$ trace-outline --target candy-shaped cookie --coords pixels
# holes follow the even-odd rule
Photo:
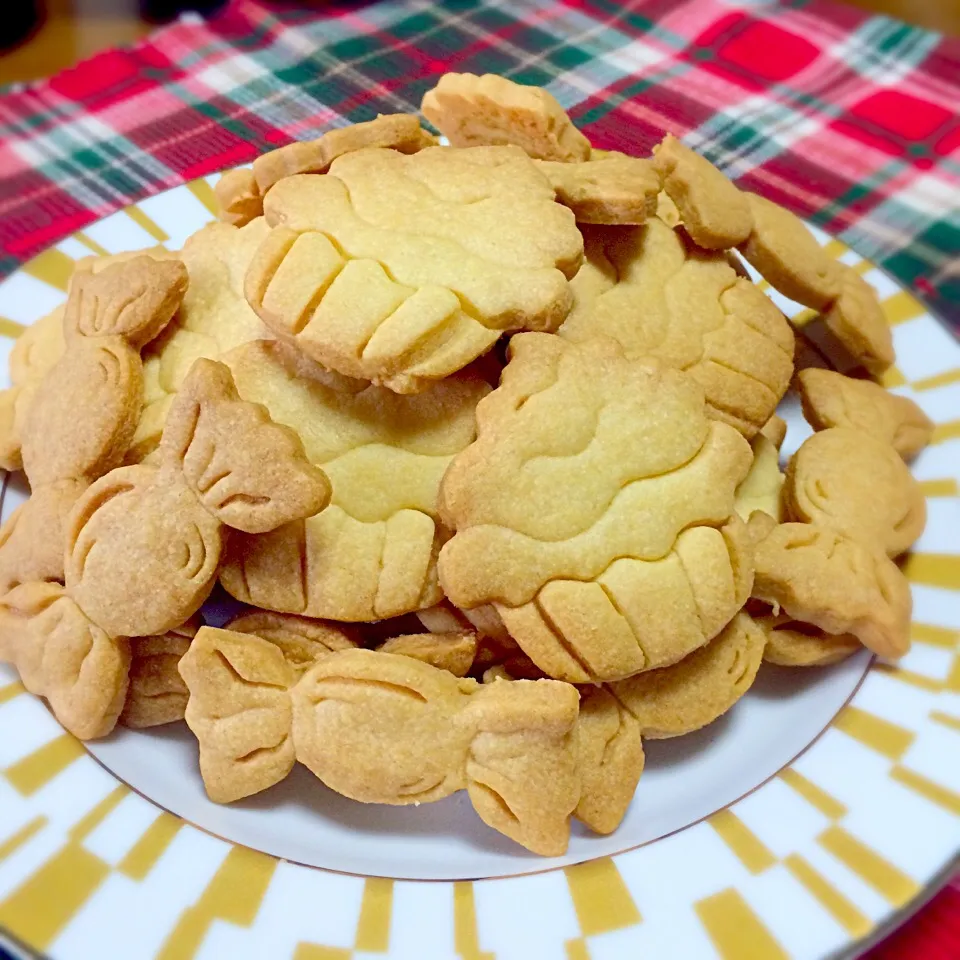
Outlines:
[[[554,189],[558,201],[572,210],[578,223],[618,225],[637,225],[645,223],[656,212],[661,183],[657,170],[649,160],[616,153],[608,153],[601,157],[578,162],[538,161],[537,166],[547,177]]]
[[[783,503],[789,519],[831,528],[868,546],[876,547],[893,557],[905,552],[921,536],[926,520],[926,505],[921,488],[901,458],[889,444],[857,429],[834,427],[813,435],[804,442],[788,463],[783,491]]]
[[[863,368],[873,376],[880,376],[891,367],[895,360],[895,353],[891,331],[876,294],[872,287],[853,268],[843,267],[841,276],[839,296],[822,315],[823,325],[853,364]]]
[[[188,691],[178,671],[179,660],[186,652],[198,628],[198,623],[193,620],[162,635],[132,638],[130,642],[131,656],[128,686],[119,722],[127,727],[138,729],[171,723],[183,719],[188,697]]]
[[[323,174],[336,158],[352,151],[369,147],[388,148],[404,153],[413,153],[436,142],[421,126],[418,118],[411,114],[380,115],[373,120],[331,130],[315,140],[291,143],[262,155],[255,160],[252,169],[240,169],[228,172],[217,183],[214,189],[221,208],[220,219],[230,224],[241,226],[263,213],[263,197],[274,184],[283,178],[297,174]]]
[[[799,622],[812,625],[836,636],[850,634],[881,657],[899,657],[909,649],[912,600],[908,581],[899,568],[879,548],[868,546],[838,531],[806,523],[786,523],[778,526],[755,546],[756,571],[752,595]]]
[[[804,416],[816,431],[836,427],[847,427],[859,430],[889,444],[906,460],[915,456],[928,444],[933,432],[934,424],[913,400],[891,393],[878,384],[865,380],[852,379],[830,370],[809,368],[799,372],[797,379]]]
[[[47,698],[59,720],[79,738],[104,736],[114,725],[127,693],[131,637],[160,635],[183,624],[202,605],[215,581],[226,527],[264,532],[322,509],[330,493],[325,475],[306,461],[299,441],[290,431],[271,422],[263,407],[240,400],[226,367],[202,359],[194,365],[172,407],[163,436],[160,465],[116,468],[89,487],[73,508],[66,526],[65,586],[29,582],[13,589],[0,604],[0,655],[18,668],[26,688]]]
[[[441,488],[441,515],[456,535],[440,550],[439,573],[444,592],[456,606],[466,610],[492,602],[513,638],[547,675],[579,683],[623,678],[639,671],[676,662],[717,634],[745,601],[751,580],[750,548],[742,522],[734,514],[734,492],[752,462],[749,445],[731,426],[707,419],[702,391],[692,379],[651,359],[628,361],[615,341],[597,338],[575,345],[559,337],[531,334],[515,337],[500,387],[477,405],[478,438],[449,466]]]
[[[769,614],[754,617],[756,622],[766,636],[763,660],[777,665],[791,667],[824,666],[839,662],[864,648],[861,642],[851,634],[831,635],[813,625],[794,620],[787,614]]]
[[[555,98],[546,89],[519,84],[494,74],[445,73],[436,86],[424,95],[421,105],[422,114],[456,147],[514,144],[522,148],[532,157],[543,160],[568,162],[587,160],[591,154],[590,142],[574,125]]]
[[[753,217],[747,197],[715,166],[669,133],[653,150],[653,164],[662,178],[664,191],[675,206],[679,221],[696,244],[704,249],[719,250],[734,247],[748,239],[753,228]]]
[[[10,517],[0,534],[0,593],[24,582],[63,580],[64,520],[78,498],[91,483],[121,462],[134,434],[143,404],[143,376],[139,350],[167,325],[179,305],[187,285],[187,272],[178,260],[159,262],[143,255],[97,273],[81,272],[75,276],[62,318],[66,350],[35,388],[19,431],[23,467],[32,488],[32,497]]]
[[[265,217],[273,229],[252,261],[246,280],[246,299],[273,333],[294,343],[311,358],[344,375],[370,380],[401,393],[414,392],[455,372],[488,351],[503,332],[526,329],[553,331],[562,323],[572,303],[568,280],[581,265],[583,245],[571,211],[554,201],[554,190],[532,161],[517,147],[482,147],[462,150],[434,147],[409,156],[385,149],[365,149],[340,156],[325,175],[296,175],[278,182],[265,198]]]
[[[276,422],[285,424],[300,435],[308,459],[327,473],[333,489],[331,504],[319,514],[262,536],[233,535],[221,573],[221,582],[233,596],[252,605],[313,617],[352,621],[378,620],[428,607],[441,599],[435,568],[437,553],[446,535],[439,525],[436,507],[440,480],[453,455],[466,447],[475,437],[474,407],[490,389],[482,379],[465,373],[447,379],[418,394],[401,397],[388,389],[330,374],[280,343],[256,342],[243,345],[225,357],[243,397],[263,404]]]
[[[793,335],[785,318],[767,297],[748,280],[739,277],[723,253],[692,248],[679,233],[654,216],[642,227],[583,227],[586,260],[571,284],[575,304],[559,332],[566,339],[580,343],[601,335],[616,338],[629,358],[653,356],[670,366],[687,372],[703,386],[711,415],[736,427],[749,439],[768,421],[789,385],[793,370]]]
[[[431,802],[465,788],[483,821],[535,852],[554,856],[566,850],[570,817],[580,792],[577,765],[577,693],[573,687],[553,681],[498,683],[486,687],[407,657],[364,650],[340,651],[324,657],[299,678],[275,646],[254,636],[204,627],[179,666],[191,693],[185,719],[199,741],[201,772],[210,798],[225,803],[259,792],[286,777],[298,760],[331,789],[359,801],[401,805]]]

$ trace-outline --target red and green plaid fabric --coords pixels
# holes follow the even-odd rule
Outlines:
[[[718,164],[743,186],[767,195],[832,232],[864,256],[882,265],[956,328],[960,323],[960,41],[820,0],[447,0],[391,0],[367,5],[337,4],[309,8],[238,1],[208,23],[188,16],[131,51],[109,51],[46,82],[0,91],[0,275],[59,239],[130,202],[193,178],[252,159],[265,149],[384,112],[414,110],[442,71],[496,72],[523,82],[547,85],[598,146],[645,153],[669,129]],[[960,886],[953,886],[872,956],[879,960],[954,960],[960,956]]]
[[[599,146],[644,152],[669,129],[712,159],[745,187],[765,194],[819,224],[895,276],[957,328],[960,319],[960,41],[821,0],[510,0],[388,0],[374,4],[272,5],[240,0],[207,23],[189,15],[131,51],[112,50],[48,81],[0,93],[0,275],[59,238],[129,202],[194,177],[248,160],[264,149],[383,112],[412,110],[443,71],[497,72],[523,82],[547,85]]]

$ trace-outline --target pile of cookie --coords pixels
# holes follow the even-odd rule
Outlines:
[[[199,742],[199,768],[211,799],[229,803],[271,787],[301,762],[331,789],[362,802],[422,804],[464,789],[484,822],[540,855],[565,851],[572,815],[602,834],[618,827],[642,775],[644,738],[675,737],[703,727],[730,709],[752,684],[763,661],[799,667],[835,662],[864,647],[891,658],[909,647],[910,588],[895,561],[923,531],[925,502],[905,462],[929,441],[932,425],[916,405],[874,382],[894,360],[891,336],[873,292],[856,271],[828,257],[795,215],[745,191],[669,134],[647,158],[595,150],[548,93],[494,76],[446,75],[423,99],[422,112],[451,145],[441,147],[413,115],[385,116],[277,150],[218,181],[222,215],[173,254],[161,249],[79,262],[65,306],[27,330],[10,357],[12,388],[0,394],[0,464],[25,471],[33,493],[0,532],[0,653],[78,738],[185,719]],[[793,383],[814,433],[780,471],[785,426],[775,410]],[[744,266],[748,263],[774,288],[811,309],[795,356],[795,330]],[[202,607],[216,584],[248,608],[223,628],[202,625]]]

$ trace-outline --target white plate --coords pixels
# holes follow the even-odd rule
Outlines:
[[[363,806],[338,797],[303,771],[262,795],[226,808],[207,801],[196,767],[196,746],[183,724],[142,732],[120,729],[104,741],[82,745],[62,730],[41,703],[23,691],[12,670],[0,666],[0,927],[55,960],[219,957],[312,960],[383,957],[419,960],[677,958],[681,960],[796,960],[846,954],[906,912],[943,876],[960,848],[960,424],[960,349],[915,300],[838,242],[817,234],[830,253],[861,271],[883,292],[900,360],[887,385],[917,400],[939,425],[934,443],[914,465],[929,497],[929,527],[905,567],[914,585],[913,649],[896,668],[872,663],[865,653],[827,670],[793,671],[764,666],[754,688],[729,715],[694,736],[647,744],[647,766],[636,799],[617,833],[603,838],[575,826],[568,855],[549,861],[529,855],[483,825],[460,796],[418,808]],[[61,302],[73,260],[93,252],[118,252],[163,242],[174,249],[212,216],[214,177],[176,189],[112,216],[41,255],[0,285],[0,369],[17,332]],[[788,402],[790,450],[810,432]],[[2,504],[4,520],[25,492],[14,479]],[[790,316],[802,308],[773,295]]]

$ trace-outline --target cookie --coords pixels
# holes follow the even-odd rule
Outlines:
[[[782,446],[787,434],[787,424],[785,420],[775,413],[759,431],[779,450]]]
[[[581,778],[580,798],[574,816],[596,833],[611,834],[620,824],[633,797],[643,771],[645,759],[642,745],[640,725],[626,707],[604,686],[582,687],[578,725]]]
[[[254,161],[252,169],[233,170],[223,175],[214,188],[220,207],[220,220],[240,227],[263,213],[263,197],[277,181],[298,174],[322,174],[336,158],[352,151],[370,147],[390,148],[405,153],[411,153],[437,142],[421,126],[415,114],[378,115],[374,120],[331,130],[315,140],[291,143],[262,155]]]
[[[553,331],[563,322],[572,301],[567,278],[573,276],[582,260],[582,240],[570,211],[558,203],[546,178],[517,147],[487,147],[462,150],[431,148],[410,156],[383,149],[359,150],[336,159],[327,174],[293,176],[278,182],[265,199],[265,218],[273,228],[255,256],[246,276],[246,298],[270,330],[330,369],[404,393],[416,391],[459,370],[489,350],[503,332],[522,329]]]
[[[189,622],[160,636],[137,637],[130,640],[131,660],[129,672],[129,684],[119,722],[128,728],[141,729],[183,720],[189,692],[178,671],[179,660],[186,652],[198,628],[198,622]]]
[[[653,163],[663,182],[664,191],[675,206],[679,220],[695,243],[704,249],[721,250],[737,246],[747,240],[753,228],[753,217],[747,197],[715,166],[669,133],[653,150]]]
[[[779,467],[779,450],[763,433],[759,433],[750,441],[753,452],[753,463],[747,475],[737,488],[735,498],[735,510],[744,521],[749,521],[751,514],[755,511],[762,511],[778,522],[782,521],[781,494],[784,478]]]
[[[752,462],[749,446],[733,428],[707,419],[702,392],[693,380],[652,360],[628,361],[615,341],[596,338],[579,345],[541,334],[514,336],[500,386],[477,405],[478,439],[452,461],[441,486],[441,516],[455,535],[440,551],[439,571],[444,593],[463,610],[493,602],[512,637],[548,676],[580,683],[620,678],[677,661],[718,633],[744,602],[751,582],[749,548],[741,521],[734,516],[734,492]]]
[[[231,595],[251,605],[313,617],[352,621],[384,619],[427,607],[441,600],[435,569],[437,552],[446,536],[437,522],[438,485],[451,458],[475,438],[474,411],[478,400],[490,390],[484,381],[464,374],[446,379],[418,395],[400,396],[387,389],[329,374],[279,343],[257,342],[244,345],[225,357],[243,397],[264,404],[275,421],[289,426],[301,437],[308,460],[325,471],[333,487],[331,504],[322,512],[263,536],[232,535],[220,580]]]
[[[776,290],[795,301],[816,310],[826,310],[841,293],[843,267],[826,253],[801,220],[783,207],[758,195],[746,193],[753,221],[752,230],[748,238],[737,247],[746,259]]]
[[[225,624],[225,629],[239,633],[252,634],[277,646],[285,659],[297,675],[301,675],[322,657],[341,650],[353,649],[362,645],[362,637],[356,629],[343,624],[263,610],[237,616]]]
[[[763,657],[764,661],[778,665],[791,667],[824,666],[842,661],[863,648],[859,640],[851,634],[831,635],[811,625],[794,620],[784,614],[777,615],[770,614],[754,618],[765,634],[766,640]]]
[[[598,159],[593,158],[580,162],[538,161],[537,166],[545,174],[555,191],[557,200],[572,210],[578,223],[630,225],[643,224],[656,213],[661,183],[657,172],[651,161],[616,153],[609,153]]]
[[[361,801],[402,805],[435,801],[464,788],[483,821],[537,853],[556,856],[566,849],[570,818],[580,790],[577,763],[577,694],[574,688],[554,681],[499,683],[484,687],[408,657],[365,650],[341,651],[322,658],[299,679],[275,646],[254,636],[203,628],[179,666],[191,693],[185,719],[199,741],[201,770],[209,797],[217,802],[229,802],[260,791],[283,779],[299,760],[332,790]]]
[[[643,737],[651,739],[664,739],[688,734],[709,724],[727,712],[753,684],[763,658],[766,639],[764,633],[747,613],[740,611],[714,640],[672,666],[648,671],[608,685],[609,691],[635,720]]]
[[[445,73],[436,86],[424,95],[420,109],[428,121],[456,147],[514,144],[522,148],[532,157],[542,160],[568,162],[587,160],[591,155],[590,142],[576,128],[555,98],[546,89],[518,84],[501,76]]]
[[[774,607],[774,613],[784,611],[791,619],[815,626],[834,636],[850,634],[881,657],[899,657],[909,649],[912,602],[909,584],[902,572],[880,549],[867,546],[838,531],[804,523],[784,523],[756,545],[755,556],[756,572],[752,595]]]
[[[875,546],[894,558],[905,551],[921,536],[926,520],[926,505],[921,488],[895,450],[887,443],[859,430],[843,427],[834,427],[815,434],[806,440],[788,463],[782,501],[788,518],[833,529],[868,546]]]
[[[829,370],[809,368],[799,372],[797,379],[804,417],[815,430],[843,427],[856,429],[890,445],[905,459],[913,458],[929,443],[935,425],[913,400],[889,392],[879,385],[870,381],[853,379]]]
[[[407,656],[446,671],[457,677],[465,677],[471,670],[478,647],[478,639],[475,632],[467,630],[443,633],[408,634],[391,638],[377,648],[378,652]]]
[[[264,220],[258,219],[241,228],[222,223],[209,224],[186,240],[181,256],[189,276],[189,286],[178,314],[162,335],[144,350],[144,408],[128,457],[128,463],[141,462],[156,449],[173,399],[195,361],[202,358],[215,360],[234,347],[270,334],[245,300],[243,289],[245,274],[253,255],[270,231]]]
[[[19,431],[21,460],[34,495],[10,517],[0,534],[0,592],[24,582],[63,580],[64,519],[83,490],[122,461],[136,428],[144,398],[140,348],[156,336],[171,319],[183,296],[188,278],[180,261],[159,262],[144,256],[111,266],[99,273],[81,272],[74,278],[62,318],[66,350],[36,385]]]
[[[893,365],[895,357],[891,331],[874,290],[855,270],[844,267],[841,275],[839,296],[824,312],[821,319],[825,328],[840,345],[852,363],[867,370],[872,376],[880,376]]]
[[[694,249],[658,218],[641,227],[583,227],[586,261],[572,282],[574,305],[559,334],[577,344],[602,335],[618,340],[629,358],[651,355],[670,366],[687,372],[703,386],[711,415],[736,427],[749,439],[771,417],[788,386],[793,370],[793,335],[783,315],[751,282],[738,277],[723,254]]]

